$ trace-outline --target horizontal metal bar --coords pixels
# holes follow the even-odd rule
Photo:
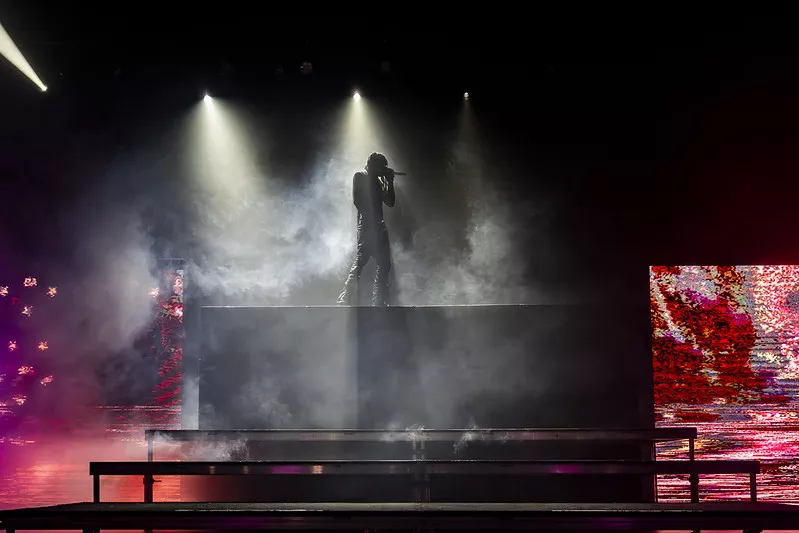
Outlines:
[[[799,530],[799,509],[789,505],[740,503],[734,504],[707,503],[703,504],[500,504],[470,503],[436,504],[417,503],[331,504],[158,503],[152,504],[130,503],[102,503],[98,504],[76,504],[5,511],[0,511],[3,526],[9,529],[75,529],[78,522],[86,529],[228,529],[232,530],[282,528],[295,530],[392,528],[397,529],[427,528],[461,530],[561,530],[565,531],[603,529],[627,530],[694,529],[738,530],[745,529],[772,530]]]
[[[736,515],[766,513],[777,515],[781,513],[799,517],[799,506],[787,503],[764,502],[755,504],[743,501],[720,501],[699,503],[590,503],[488,502],[263,502],[157,502],[145,504],[138,502],[75,503],[33,507],[25,509],[0,510],[0,517],[4,518],[28,515],[51,515],[100,512],[163,513],[211,514],[223,512],[241,513],[247,511],[258,513],[278,512],[283,513],[344,513],[348,514],[404,512],[459,513],[471,515],[508,512],[546,514],[551,512],[608,513],[650,514],[654,513],[683,514],[695,514],[700,512],[710,514],[731,514]]]
[[[95,475],[396,475],[429,474],[569,475],[602,474],[653,475],[658,474],[727,474],[760,472],[760,464],[756,461],[490,461],[486,460],[417,461],[262,461],[214,462],[90,462],[90,474]]]
[[[378,442],[410,442],[427,441],[457,442],[558,441],[643,441],[650,442],[692,439],[697,437],[697,428],[612,429],[590,429],[574,428],[552,429],[535,429],[514,428],[502,429],[403,430],[399,431],[379,430],[167,430],[145,430],[146,440],[169,441],[242,440],[257,441],[325,441]]]

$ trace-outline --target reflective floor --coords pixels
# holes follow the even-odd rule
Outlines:
[[[732,406],[727,409],[716,406],[690,406],[699,413],[708,412],[722,415],[719,419],[711,422],[671,423],[658,423],[659,427],[697,427],[700,438],[696,441],[696,458],[710,460],[761,460],[761,473],[758,477],[758,495],[760,500],[784,503],[799,503],[799,425],[792,423],[797,420],[796,401],[783,406],[752,406],[745,409]],[[741,500],[748,497],[749,481],[746,475],[700,476],[700,497],[709,500]],[[688,501],[688,476],[661,476],[658,481],[658,494],[662,501]],[[670,443],[659,446],[658,459],[688,458],[687,443]],[[663,409],[667,415],[669,409]]]

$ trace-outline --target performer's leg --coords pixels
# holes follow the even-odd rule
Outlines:
[[[389,300],[389,275],[391,268],[391,257],[387,231],[386,233],[385,229],[379,237],[375,247],[376,271],[376,276],[373,291],[373,306],[388,306]]]
[[[363,269],[368,261],[369,257],[363,242],[359,239],[356,252],[356,255],[348,275],[345,281],[344,288],[338,298],[337,303],[340,305],[352,305],[354,295],[357,294],[357,285]]]

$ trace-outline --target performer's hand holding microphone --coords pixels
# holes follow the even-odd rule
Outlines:
[[[389,181],[393,181],[395,176],[403,176],[407,174],[403,172],[397,172],[393,169],[390,168],[386,168],[385,172],[383,177]]]

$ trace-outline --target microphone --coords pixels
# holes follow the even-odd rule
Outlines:
[[[393,172],[394,176],[404,176],[408,174],[404,172],[402,172],[394,171],[393,169],[387,169],[390,170]]]

